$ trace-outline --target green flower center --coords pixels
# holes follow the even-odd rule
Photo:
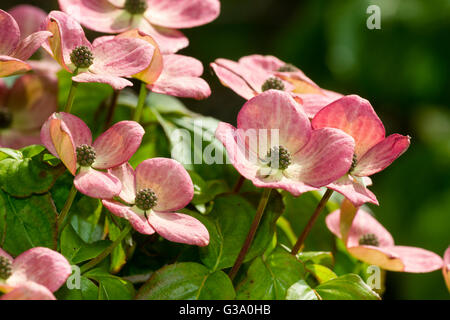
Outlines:
[[[78,68],[88,68],[93,64],[94,58],[93,54],[89,49],[87,46],[78,46],[71,52],[70,57],[71,60],[74,65]]]
[[[146,211],[150,210],[156,206],[157,204],[157,197],[153,190],[149,188],[148,188],[140,190],[136,195],[136,198],[135,203],[138,208],[144,211]]]
[[[125,5],[125,10],[134,15],[135,14],[142,14],[147,10],[148,6],[147,1],[145,0],[126,0]]]
[[[12,123],[12,115],[10,111],[5,108],[0,108],[0,129],[4,129],[9,128]]]
[[[360,237],[359,242],[360,245],[364,245],[379,246],[379,242],[378,238],[375,234],[371,233],[367,233],[369,234],[364,234],[364,235]]]
[[[356,154],[353,154],[352,163],[350,168],[348,172],[351,173],[355,168],[357,164],[357,158]]]
[[[290,152],[285,148],[282,146],[276,146],[271,148],[271,149],[267,154],[266,161],[268,165],[269,166],[274,169],[286,170],[292,161]]]
[[[294,66],[295,65],[290,64],[286,64],[282,66],[276,71],[281,72],[294,72],[299,70]]]
[[[261,88],[263,92],[272,89],[284,91],[285,90],[285,86],[282,80],[276,77],[271,77],[265,81]]]
[[[1,256],[0,257],[0,279],[4,280],[8,279],[11,275],[12,273],[11,264],[10,260],[5,257]]]
[[[77,157],[77,161],[80,166],[87,167],[91,166],[95,161],[96,157],[96,153],[93,147],[85,144],[84,144],[77,147],[76,150]]]

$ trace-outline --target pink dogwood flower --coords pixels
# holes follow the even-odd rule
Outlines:
[[[37,247],[28,250],[14,259],[6,252],[0,248],[0,300],[56,300],[53,293],[63,285],[72,272],[71,266],[64,256],[53,250],[42,247]]]
[[[143,234],[152,234],[156,232],[164,238],[170,241],[201,246],[206,246],[209,242],[209,234],[207,229],[200,221],[186,214],[176,213],[176,211],[182,209],[192,200],[194,193],[193,183],[189,175],[182,165],[172,159],[160,158],[154,158],[143,161],[135,170],[128,164],[123,165],[109,170],[109,173],[117,177],[122,183],[122,190],[119,196],[123,203],[110,199],[102,200],[103,205],[114,214],[129,221],[135,230]]]
[[[40,31],[31,34],[25,38],[21,39],[21,32],[19,26],[14,18],[8,13],[0,9],[0,77],[4,77],[27,72],[33,68],[26,62],[36,51],[51,35],[51,33],[47,31]]]
[[[207,82],[200,77],[203,73],[203,66],[201,62],[194,58],[177,54],[161,54],[154,39],[150,36],[136,29],[114,36],[107,36],[98,38],[93,42],[94,46],[102,42],[115,38],[136,38],[147,41],[150,44],[155,46],[155,50],[152,61],[148,68],[132,76],[148,84],[147,88],[153,92],[179,97],[188,98],[193,98],[199,100],[207,98],[211,95],[211,91]]]
[[[220,12],[220,2],[216,0],[59,0],[61,9],[72,16],[87,28],[100,32],[117,34],[128,30],[137,28],[153,37],[161,48],[163,53],[173,53],[188,46],[189,40],[177,29],[184,28],[190,28],[206,24],[216,19]]]
[[[117,123],[101,135],[92,144],[92,135],[90,130],[82,120],[70,114],[61,112],[52,114],[44,124],[41,131],[41,139],[48,151],[61,160],[70,172],[75,176],[74,184],[78,191],[93,198],[111,198],[119,194],[121,190],[121,181],[110,173],[102,171],[121,165],[129,160],[139,147],[145,132],[141,125],[133,121],[122,121]]]
[[[449,291],[450,291],[450,247],[445,251],[444,256],[444,260],[443,273],[446,284]]]
[[[442,268],[443,262],[440,256],[432,252],[420,248],[405,246],[399,246],[395,245],[391,234],[371,215],[362,209],[357,209],[348,201],[343,201],[341,208],[329,214],[326,218],[326,223],[329,230],[339,238],[343,240],[349,253],[356,258],[369,264],[376,265],[386,270],[403,272],[418,273],[422,273],[434,271]]]
[[[7,87],[4,81],[0,78],[0,147],[19,149],[32,144],[40,144],[40,136],[39,134],[41,127],[50,115],[57,110],[57,82],[45,77],[34,74],[27,74],[20,77],[16,80],[11,88]]]
[[[321,110],[316,115],[312,120],[312,127],[316,129],[331,127],[340,129],[353,137],[355,141],[355,152],[351,170],[327,187],[342,194],[352,202],[357,207],[367,202],[378,204],[377,198],[366,186],[371,184],[370,176],[378,172],[383,170],[406,151],[410,144],[410,137],[396,134],[385,137],[385,128],[368,101],[356,95],[348,95],[332,103]]]
[[[43,46],[61,66],[69,72],[74,73],[72,80],[76,82],[96,82],[110,84],[115,90],[120,90],[127,86],[132,86],[133,83],[123,77],[129,77],[140,72],[148,67],[151,61],[155,47],[140,39],[133,39],[129,38],[119,39],[112,39],[103,42],[97,45],[92,45],[87,39],[82,28],[78,22],[63,12],[53,11],[49,14],[44,27],[54,35]]]
[[[297,107],[296,101],[286,92],[275,90],[269,90],[249,100],[242,108],[238,115],[237,122],[237,129],[229,124],[221,122],[216,131],[216,137],[224,144],[231,162],[239,173],[246,178],[252,181],[256,187],[281,188],[297,196],[307,191],[316,190],[340,177],[348,171],[351,165],[354,148],[353,138],[338,129],[328,128],[313,130],[309,120],[305,113]]]
[[[217,59],[211,66],[222,83],[247,100],[264,91],[271,89],[275,89],[288,92],[301,103],[306,114],[311,118],[321,109],[330,103],[342,97],[342,95],[328,90],[322,89],[304,74],[301,70],[290,64],[284,62],[273,56],[251,55],[243,57],[236,62],[226,59]]]

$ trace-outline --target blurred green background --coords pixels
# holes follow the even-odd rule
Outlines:
[[[209,69],[209,63],[220,57],[236,60],[242,56],[256,53],[274,55],[297,66],[322,87],[346,94],[357,94],[369,99],[385,125],[388,134],[395,133],[408,134],[413,138],[409,151],[387,169],[373,177],[374,185],[372,189],[379,199],[380,207],[370,206],[377,217],[393,235],[397,244],[416,246],[431,250],[441,255],[450,244],[450,38],[450,0],[386,0],[380,1],[342,0],[223,0],[221,17],[209,25],[184,31],[191,41],[190,47],[180,52],[200,59],[205,65],[205,79],[210,83],[213,94],[208,100],[200,101],[184,100],[191,109],[234,124],[238,112],[244,101],[230,90],[223,87]],[[388,272],[385,299],[449,299],[440,270],[432,273],[419,275]],[[381,30],[369,30],[366,26],[367,6],[377,4],[381,10]],[[2,0],[2,10],[21,3],[31,3],[48,11],[58,8],[57,1],[30,1]]]

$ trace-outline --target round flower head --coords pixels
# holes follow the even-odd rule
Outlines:
[[[420,273],[430,272],[442,268],[443,263],[441,257],[432,252],[420,248],[395,245],[391,234],[371,215],[362,209],[358,209],[353,206],[350,201],[344,200],[340,209],[333,212],[326,217],[326,223],[329,230],[339,238],[343,240],[350,254],[362,261],[371,264],[379,266],[386,270],[403,272]]]
[[[136,121],[124,121],[117,123],[101,135],[92,143],[91,131],[83,121],[77,117],[70,114],[61,112],[55,113],[46,121],[41,130],[41,141],[51,153],[60,159],[75,177],[74,182],[75,187],[82,193],[94,198],[111,198],[119,194],[121,189],[121,184],[119,179],[109,173],[101,171],[115,167],[127,162],[138,149],[145,131]]]
[[[87,39],[81,26],[73,18],[62,12],[57,11],[53,11],[49,14],[45,23],[46,29],[51,32],[53,36],[43,46],[62,67],[68,71],[77,74],[71,78],[77,82],[93,82],[106,83],[112,86],[115,90],[120,90],[127,86],[132,86],[132,83],[123,77],[130,77],[146,69],[151,63],[155,47],[142,39],[132,38],[114,38],[97,43],[91,44]]]
[[[154,38],[164,53],[173,53],[188,46],[188,40],[178,29],[196,27],[210,22],[219,16],[220,9],[220,2],[216,0],[59,0],[60,8],[88,28],[100,32],[116,34],[133,29],[138,29]]]
[[[36,51],[52,34],[47,31],[43,31],[35,32],[24,38],[21,37],[21,32],[19,26],[14,18],[8,13],[0,9],[0,77],[5,77],[26,72],[32,69],[29,63],[26,62]]]
[[[188,215],[175,212],[185,207],[192,200],[194,193],[193,183],[189,175],[182,165],[172,159],[160,158],[155,158],[143,161],[134,171],[128,163],[108,171],[122,182],[122,189],[119,196],[123,203],[108,198],[102,201],[104,206],[117,216],[127,219],[138,232],[145,234],[152,234],[156,232],[168,240],[176,242],[202,246],[209,245],[209,233],[205,226],[198,220]]]
[[[353,164],[350,171],[328,186],[330,188],[342,194],[351,201],[356,206],[360,206],[366,202],[378,204],[376,197],[366,186],[371,184],[370,176],[378,172],[383,170],[407,150],[410,144],[410,137],[396,134],[385,137],[385,128],[368,101],[356,95],[348,95],[330,104],[317,113],[311,122],[314,129],[330,127],[340,129],[353,137],[355,141],[355,151]]]
[[[71,266],[64,256],[55,251],[41,247],[35,247],[23,253],[14,259],[7,253],[0,248],[0,295],[0,300],[55,300],[53,293],[61,287],[72,272]]]
[[[249,100],[243,107],[239,113],[236,128],[226,123],[220,123],[216,131],[216,137],[224,144],[231,162],[241,175],[250,180],[258,187],[279,188],[286,190],[297,196],[304,192],[315,190],[333,181],[349,170],[354,150],[354,141],[350,136],[337,129],[327,128],[316,130],[312,130],[308,117],[298,106],[295,100],[288,93],[277,90],[269,90]]]

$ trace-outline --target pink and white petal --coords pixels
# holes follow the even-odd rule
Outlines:
[[[83,144],[92,145],[92,135],[90,130],[83,120],[69,113],[64,112],[60,112],[54,114],[56,118],[60,119],[63,121],[65,128],[72,138],[76,147],[77,147]]]
[[[136,184],[136,191],[148,188],[152,189],[155,193],[158,200],[154,210],[165,212],[178,210],[185,207],[192,199],[194,194],[194,189],[192,181],[188,173],[181,164],[174,160],[165,158],[154,158],[143,161],[135,170]]]
[[[42,24],[45,20],[47,16],[46,12],[39,8],[31,5],[18,5],[9,10],[10,15],[15,19],[19,27],[22,39],[23,39],[35,32],[39,31]]]
[[[378,201],[375,195],[363,184],[354,177],[348,174],[347,174],[327,186],[329,188],[340,193],[352,202],[354,206],[358,207],[366,203],[372,203],[378,205]]]
[[[112,213],[119,217],[123,218],[129,221],[135,230],[143,234],[150,235],[155,233],[155,231],[143,213],[138,212],[138,209],[134,207],[133,208],[122,204],[116,201],[102,200],[103,205]]]
[[[297,181],[302,181],[310,185],[318,188],[326,185],[338,179],[347,173],[351,167],[355,144],[353,138],[339,129],[329,128],[324,128],[313,130],[309,141],[302,149],[292,156],[292,163],[285,171],[286,175]]]
[[[5,11],[0,9],[0,55],[10,56],[14,51],[18,45],[20,40],[20,30],[18,25],[14,18],[10,14]]]
[[[444,279],[445,279],[448,290],[450,291],[450,247],[445,251],[444,256],[444,262],[443,271]]]
[[[14,261],[12,265],[12,274],[10,278],[8,278],[8,284],[14,284],[19,285],[23,282],[30,281],[34,282],[46,287],[52,292],[58,290],[65,282],[72,272],[71,266],[65,257],[57,252],[47,248],[41,247],[35,247],[19,255]]]
[[[391,164],[396,159],[404,153],[408,148],[410,144],[410,137],[397,134],[393,134],[378,143],[370,149],[361,157],[352,173],[357,176],[369,176],[381,171]]]
[[[337,238],[342,239],[342,236],[340,228],[340,211],[339,209],[332,212],[326,216],[325,220],[327,227]]]
[[[168,77],[185,76],[196,77],[200,77],[204,70],[202,63],[198,60],[192,57],[182,55],[178,54],[164,54],[163,57],[163,65],[164,63],[163,71],[161,76]]]
[[[56,300],[56,299],[52,292],[44,286],[32,281],[28,281],[22,283],[0,297],[0,300]]]
[[[147,1],[149,9],[144,14],[150,23],[169,28],[190,28],[206,24],[216,19],[220,12],[220,2],[217,0],[149,0]]]
[[[359,246],[359,241],[361,237],[367,234],[374,234],[377,238],[379,242],[379,247],[389,247],[394,246],[394,241],[391,234],[370,214],[362,209],[359,209],[356,214],[351,225],[351,227],[348,233],[347,247],[355,247]]]
[[[133,20],[133,16],[124,10],[117,7],[110,1],[106,0],[59,0],[60,9],[73,17],[87,28],[95,31],[109,33],[119,33],[127,30],[131,27]]]
[[[148,86],[148,89],[154,92],[168,95],[177,97],[188,98],[192,98],[198,100],[207,99],[211,94],[211,90],[207,82],[201,78],[195,77],[184,76],[180,77],[172,76],[170,77],[160,77],[155,83]]]
[[[391,247],[380,247],[370,246],[362,245],[364,246],[359,246],[348,248],[349,253],[358,259],[371,265],[376,265],[386,270],[399,272],[404,271],[405,267],[402,260],[400,256],[390,250]]]
[[[356,95],[349,95],[337,100],[320,110],[312,120],[312,126],[316,129],[326,127],[338,128],[351,135],[355,140],[356,145],[355,150],[358,160],[373,146],[384,139],[385,135],[385,128],[368,101]]]
[[[135,183],[135,177],[134,170],[129,163],[125,163],[122,165],[108,170],[109,173],[115,176],[120,180],[122,185],[122,189],[119,196],[122,200],[130,204],[134,204],[136,192]]]
[[[185,214],[169,212],[170,213],[152,211],[149,217],[149,222],[156,231],[159,234],[164,238],[170,241],[187,244],[201,246],[201,247],[209,245],[209,233],[206,227],[198,220],[190,216]]]
[[[84,32],[81,26],[75,19],[63,12],[57,11],[52,11],[48,16],[46,23],[46,30],[51,32],[54,35],[48,39],[48,43],[44,43],[43,46],[55,59],[61,66],[70,72],[73,71],[68,67],[71,63],[70,56],[72,50],[79,46],[87,46],[92,52],[92,46],[86,37]]]
[[[258,157],[245,148],[245,143],[241,140],[237,129],[226,123],[220,122],[215,134],[217,139],[223,143],[227,151],[228,157],[235,168],[242,176],[252,181],[253,184],[257,187],[283,189],[291,193],[296,196],[309,191],[318,190],[315,188],[299,181],[295,181],[286,177],[279,172],[275,172],[273,175],[267,176],[270,172],[263,172],[263,170],[258,163]]]
[[[145,132],[142,126],[138,123],[134,121],[122,121],[117,123],[97,138],[93,145],[96,152],[96,159],[92,167],[99,169],[109,169],[123,164],[129,160],[137,150],[140,145]]]
[[[20,149],[30,145],[41,144],[40,134],[38,130],[29,132],[22,132],[17,130],[13,130],[4,130],[0,135],[0,146],[3,147],[15,149]]]
[[[238,63],[246,66],[250,68],[258,69],[262,69],[269,73],[275,72],[281,67],[287,64],[276,57],[268,55],[264,56],[264,55],[255,54],[253,55],[246,56],[239,59]]]
[[[438,255],[430,251],[421,248],[405,246],[392,246],[394,247],[383,248],[393,254],[397,255],[401,260],[404,266],[403,272],[418,273],[425,273],[434,271],[443,268],[443,262],[442,258]]]
[[[130,77],[146,69],[151,63],[155,47],[144,40],[136,38],[124,38],[116,37],[111,40],[102,42],[93,48],[93,53],[95,58],[93,64],[89,69],[92,73],[123,77],[125,76]]]
[[[181,32],[179,30],[152,25],[147,19],[142,19],[137,22],[137,28],[141,31],[151,36],[158,44],[162,54],[174,53],[188,46],[189,42],[188,38]]]
[[[302,94],[295,94],[298,96],[304,101],[302,105],[305,112],[309,118],[313,118],[316,114],[326,106],[331,103],[343,96],[341,95],[338,97],[330,96],[323,94],[306,93]]]
[[[21,41],[12,55],[17,59],[26,61],[35,53],[48,38],[52,36],[52,33],[48,31],[39,31],[34,33],[33,33]]]
[[[18,59],[12,57],[1,55],[0,56],[0,77],[6,77],[10,76],[24,73],[32,69],[30,65],[27,63]]]
[[[306,114],[298,108],[298,104],[288,93],[277,90],[268,90],[251,99],[245,103],[238,115],[237,122],[237,126],[241,131],[256,130],[258,133],[257,145],[249,147],[262,157],[266,156],[268,151],[273,146],[283,146],[292,154],[296,153],[304,146],[308,143],[311,135],[311,124]],[[267,130],[266,134],[260,130]]]
[[[230,88],[236,93],[245,99],[250,99],[255,96],[257,92],[253,90],[247,82],[239,75],[220,65],[215,63],[211,63],[210,65],[216,74],[222,84],[223,85]]]
[[[0,257],[3,257],[11,261],[12,263],[13,261],[14,260],[12,256],[10,255],[5,251],[1,248],[0,249]]]
[[[72,78],[72,80],[76,82],[87,83],[100,83],[109,84],[113,89],[117,90],[121,90],[126,87],[133,86],[132,82],[124,78],[116,76],[100,74],[95,74],[91,72],[83,72]]]
[[[104,172],[96,170],[90,167],[81,167],[79,173],[75,177],[74,181],[74,185],[79,192],[92,198],[101,199],[111,199],[120,194],[121,190],[121,184],[120,180],[116,177],[109,173]]]

